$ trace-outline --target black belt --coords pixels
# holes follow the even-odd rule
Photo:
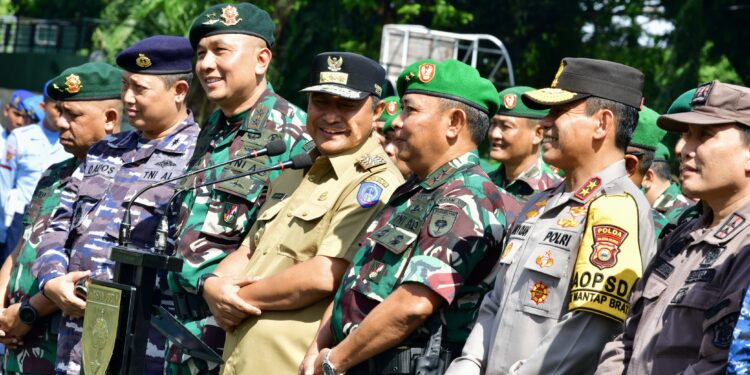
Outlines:
[[[196,294],[184,292],[174,293],[175,314],[179,320],[190,320],[194,321],[203,319],[211,315],[210,311],[207,304],[203,298],[196,295]]]

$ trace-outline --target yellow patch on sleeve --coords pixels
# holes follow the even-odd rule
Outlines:
[[[573,274],[569,310],[583,310],[608,317],[619,322],[625,321],[630,308],[629,298],[635,283],[643,274],[639,238],[638,208],[634,199],[628,193],[619,195],[605,195],[595,199],[590,205],[583,237],[579,249]]]

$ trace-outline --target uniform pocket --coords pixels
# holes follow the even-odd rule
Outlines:
[[[320,223],[331,208],[325,205],[309,204],[304,204],[298,207],[291,208],[287,210],[288,228],[288,234],[280,241],[279,248],[279,254],[293,259],[297,262],[301,262],[311,258],[317,253],[319,244],[327,226]]]
[[[201,233],[218,239],[226,242],[239,243],[249,227],[247,214],[253,204],[245,196],[216,189],[211,192],[211,196],[205,220],[201,228]]]
[[[77,228],[91,219],[90,215],[99,205],[103,197],[108,184],[100,183],[85,183],[79,190],[77,199],[74,205],[74,209],[71,227],[71,229]]]
[[[524,287],[520,292],[521,308],[525,313],[556,319],[560,318],[563,304],[566,299],[567,284],[562,286],[563,281],[567,275],[570,253],[566,251],[550,247],[538,247],[528,259],[524,265],[524,272],[527,277]]]

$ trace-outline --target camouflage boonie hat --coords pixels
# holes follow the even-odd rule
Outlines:
[[[196,18],[189,30],[189,39],[192,46],[195,49],[201,39],[205,37],[220,34],[242,34],[254,36],[263,39],[269,47],[273,45],[275,41],[274,37],[275,25],[269,14],[265,11],[250,3],[241,3],[237,4],[219,4],[208,8]]]
[[[115,99],[119,99],[121,95],[122,75],[122,71],[112,65],[100,62],[92,62],[67,69],[58,76],[49,81],[44,90],[50,98],[60,101],[91,101]]]

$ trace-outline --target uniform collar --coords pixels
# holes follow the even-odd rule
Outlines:
[[[364,143],[353,149],[334,155],[325,155],[321,154],[317,158],[315,163],[328,161],[337,177],[341,178],[346,175],[350,169],[361,165],[358,161],[368,156],[379,157],[385,163],[385,158],[377,152],[380,145],[374,136],[370,136]],[[316,149],[315,153],[320,153]]]
[[[267,117],[267,113],[271,110],[265,103],[268,97],[275,95],[274,89],[270,83],[268,83],[266,88],[260,96],[252,106],[246,110],[238,114],[228,117],[226,117],[222,112],[222,117],[226,120],[227,128],[234,129],[239,126],[241,130],[246,130],[250,128],[249,123],[253,121],[258,121],[263,120]]]
[[[543,190],[544,187],[541,183],[544,169],[544,165],[541,157],[537,156],[535,161],[514,180],[506,183],[505,176],[505,166],[501,165],[496,171],[499,183],[498,185],[503,188],[511,188],[512,185],[525,185],[529,194],[534,191]]]
[[[158,150],[169,153],[182,154],[186,152],[190,146],[188,140],[190,140],[191,136],[190,132],[184,131],[192,127],[197,126],[194,119],[192,111],[188,111],[188,116],[178,125],[176,129],[166,136],[159,140],[159,141],[155,147]]]
[[[717,245],[726,244],[750,225],[750,202],[728,216],[719,224],[707,230],[701,230],[693,231],[691,234],[695,240],[705,241],[710,244]],[[713,213],[711,210],[707,210],[704,214],[700,216],[700,223],[707,223],[711,221]],[[703,228],[702,224],[699,228]]]
[[[597,173],[572,192],[570,199],[574,200],[580,203],[585,204],[597,196],[599,192],[603,190],[606,185],[616,179],[627,175],[627,173],[624,160],[618,160]]]
[[[422,181],[419,184],[423,189],[430,190],[440,186],[447,181],[460,169],[476,165],[479,166],[479,159],[476,148],[475,149],[453,159],[436,170],[429,175]]]

